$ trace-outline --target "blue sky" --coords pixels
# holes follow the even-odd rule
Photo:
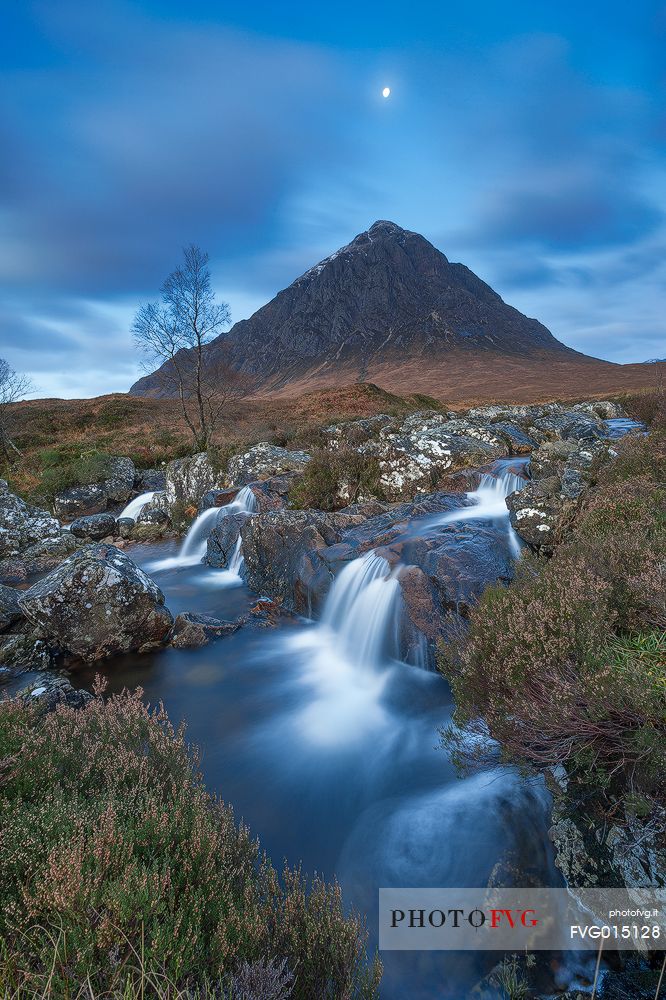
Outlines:
[[[233,321],[244,318],[306,269],[381,217],[422,233],[454,260],[463,261],[514,305],[543,322],[565,343],[596,356],[627,363],[666,355],[664,308],[666,285],[666,7],[662,2],[579,2],[374,3],[298,3],[126,0],[40,2],[0,0],[0,351],[18,370],[30,372],[41,395],[83,396],[127,389],[139,371],[128,330],[135,307],[155,294],[186,242],[197,242],[210,252],[215,286],[231,306]],[[385,84],[393,89],[387,102],[380,97]]]

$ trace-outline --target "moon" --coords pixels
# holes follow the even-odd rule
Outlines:
[[[382,91],[382,95],[385,99],[389,97],[391,93],[391,89],[387,86],[385,87],[384,87]]]

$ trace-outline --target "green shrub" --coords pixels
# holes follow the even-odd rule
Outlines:
[[[384,498],[380,482],[381,472],[378,460],[345,444],[334,450],[318,449],[314,451],[311,460],[305,468],[303,476],[290,490],[290,503],[294,508],[314,508],[327,511],[339,509],[358,500],[370,496]]]
[[[99,695],[81,711],[62,706],[48,716],[18,702],[0,702],[0,992],[4,997],[39,987],[39,996],[72,997],[84,986],[86,995],[139,996],[138,985],[163,981],[181,988],[223,983],[247,963],[281,961],[294,977],[293,998],[376,998],[380,965],[366,963],[364,927],[356,916],[345,917],[339,887],[315,879],[309,892],[299,871],[285,870],[281,880],[245,827],[235,825],[231,809],[206,793],[182,730],[174,731],[162,711],[148,711],[137,693],[104,700]]]
[[[38,492],[46,498],[51,499],[62,490],[75,486],[86,485],[102,481],[108,476],[111,458],[109,454],[95,450],[79,452],[72,445],[63,447],[46,449],[39,452],[39,459],[41,466],[40,484]]]

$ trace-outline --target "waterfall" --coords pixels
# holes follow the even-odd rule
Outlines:
[[[479,484],[475,490],[467,493],[467,497],[475,506],[465,507],[446,513],[438,523],[442,525],[463,521],[486,520],[504,522],[509,548],[515,559],[519,556],[521,548],[520,542],[510,523],[506,497],[525,486],[525,478],[518,474],[503,467],[503,463],[498,463],[497,473],[486,473],[482,475]]]
[[[157,561],[149,566],[150,571],[154,571],[191,566],[201,563],[206,555],[208,536],[218,521],[233,514],[243,512],[249,515],[257,511],[256,497],[250,487],[245,486],[238,493],[234,500],[222,507],[208,508],[198,515],[190,527],[176,556]],[[241,543],[239,538],[228,568],[237,578],[242,565]]]
[[[118,519],[123,518],[131,518],[135,521],[145,506],[149,504],[153,500],[156,491],[151,491],[141,494],[128,503],[121,513],[118,515]]]
[[[358,740],[364,739],[370,731],[387,727],[390,718],[384,705],[382,693],[391,676],[390,661],[398,652],[398,631],[400,620],[400,593],[399,584],[387,561],[372,551],[346,565],[334,581],[325,602],[321,622],[298,634],[284,637],[286,648],[300,666],[302,683],[310,689],[311,695],[297,715],[302,734],[315,745],[338,748],[345,753]]]
[[[399,597],[399,583],[385,559],[370,551],[366,555],[347,564],[334,581],[325,603],[322,615],[322,625],[332,633],[336,648],[347,661],[361,668],[374,669],[388,658],[397,655],[397,629]]]
[[[208,537],[219,516],[224,516],[223,512],[227,511],[227,507],[220,508],[214,507],[205,510],[199,514],[190,527],[186,535],[177,558],[182,566],[195,564],[201,562],[206,552]]]

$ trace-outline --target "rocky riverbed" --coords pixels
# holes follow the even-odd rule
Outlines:
[[[109,479],[56,498],[53,513],[26,503],[1,484],[0,490],[0,660],[6,681],[50,707],[63,700],[80,703],[95,671],[103,671],[112,688],[140,682],[152,699],[166,698],[193,725],[193,737],[213,759],[211,778],[276,851],[339,875],[352,901],[372,914],[376,885],[389,878],[405,884],[475,884],[509,859],[547,885],[577,875],[583,862],[569,863],[578,833],[574,819],[564,816],[560,787],[554,824],[549,823],[549,797],[543,785],[531,789],[509,771],[456,783],[452,766],[434,746],[437,730],[450,716],[446,685],[430,668],[437,644],[462,635],[470,608],[488,583],[509,583],[522,546],[547,554],[575,515],[578,501],[604,455],[613,454],[615,432],[625,415],[613,402],[590,402],[568,408],[560,406],[485,407],[459,414],[424,411],[398,421],[388,415],[324,428],[319,446],[332,454],[350,446],[379,463],[376,496],[341,487],[335,510],[294,509],[294,486],[306,477],[312,454],[260,442],[216,472],[205,454],[179,460],[160,472],[141,473],[119,458]],[[413,969],[391,956],[385,996],[402,996]],[[456,981],[469,986],[489,972],[488,962],[469,960],[450,970]],[[305,794],[311,814],[297,834],[288,816]],[[436,962],[421,977],[426,997],[437,982]],[[175,537],[184,510],[194,519],[186,539]],[[363,840],[379,828],[385,835],[368,853]],[[510,833],[509,817],[524,829],[520,836]],[[322,794],[340,809],[335,822]],[[420,831],[406,852],[407,829]],[[434,848],[446,842],[446,861]],[[525,809],[535,818],[527,831]],[[660,878],[654,864],[647,878]]]

